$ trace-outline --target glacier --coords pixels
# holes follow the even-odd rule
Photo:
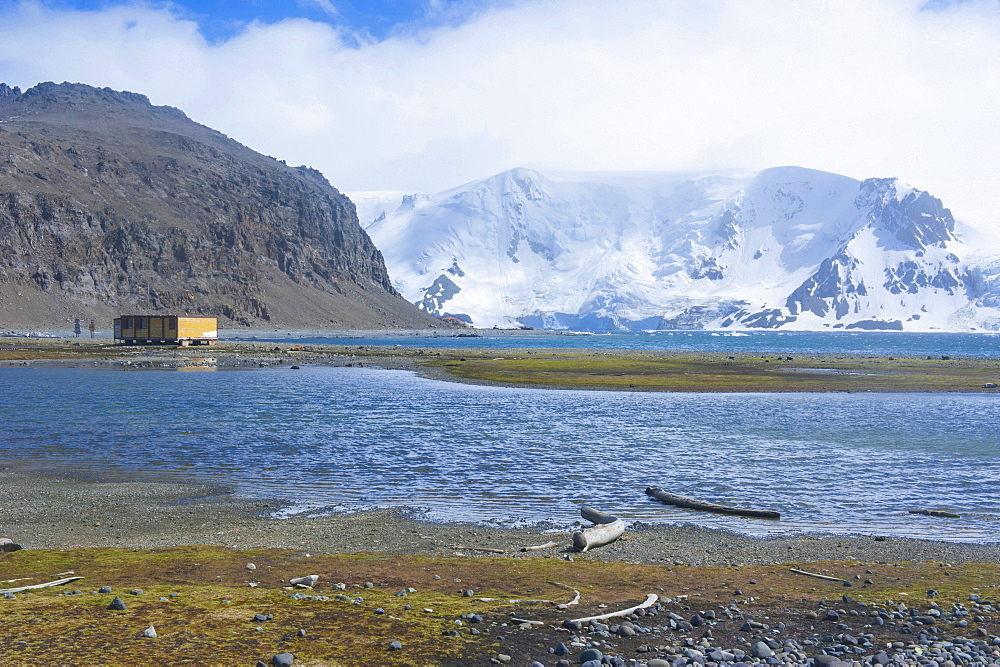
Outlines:
[[[526,327],[565,330],[734,329],[777,328],[803,330],[849,329],[970,331],[1000,329],[1000,253],[965,243],[965,228],[936,197],[891,178],[858,179],[800,167],[778,167],[757,172],[679,173],[547,173],[518,168],[435,194],[349,193],[365,228],[383,255],[396,290],[431,315],[456,317],[476,327]]]

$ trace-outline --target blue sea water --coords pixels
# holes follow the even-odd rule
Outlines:
[[[296,342],[306,344],[351,345],[371,345],[437,348],[485,347],[502,349],[517,348],[567,348],[725,352],[740,354],[835,354],[877,356],[937,356],[1000,357],[1000,332],[960,333],[847,331],[800,332],[792,331],[662,331],[605,333],[487,330],[479,330],[458,335],[452,332],[391,332],[281,331],[223,331],[223,338],[272,342]]]
[[[1000,528],[1000,395],[988,394],[666,394],[481,387],[427,380],[403,371],[315,367],[206,372],[48,368],[3,368],[0,376],[0,465],[100,477],[140,477],[223,484],[246,496],[284,500],[284,514],[350,511],[373,507],[408,507],[429,520],[567,526],[579,519],[579,504],[589,504],[632,521],[699,524],[759,535],[811,532],[918,536],[951,541],[997,542]],[[710,501],[781,511],[781,522],[697,513],[660,504],[644,495],[647,485]],[[962,519],[941,519],[908,514],[917,508],[946,509],[962,514]]]

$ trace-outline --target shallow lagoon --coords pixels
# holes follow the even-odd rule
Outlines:
[[[633,521],[656,523],[690,522],[760,535],[805,532],[855,533],[910,536],[959,541],[996,542],[1000,531],[1000,399],[990,394],[669,394],[521,389],[472,386],[426,380],[402,371],[315,367],[196,373],[142,370],[117,371],[56,368],[0,368],[0,462],[7,466],[106,477],[152,477],[222,483],[243,495],[285,500],[284,513],[349,511],[375,506],[411,506],[431,520],[567,526],[579,518],[578,504],[590,504]],[[693,513],[660,504],[643,495],[647,484],[706,500],[782,511],[781,522]],[[963,514],[962,519],[940,519],[907,514],[914,508],[948,509]]]
[[[226,339],[330,345],[392,345],[404,347],[447,348],[479,347],[500,349],[521,348],[578,348],[602,350],[663,350],[716,352],[730,354],[832,354],[872,356],[905,356],[944,355],[986,358],[1000,357],[1000,332],[953,333],[947,332],[839,331],[659,331],[602,333],[519,330],[482,330],[459,332],[449,330],[397,332],[293,331],[236,330],[221,332]]]

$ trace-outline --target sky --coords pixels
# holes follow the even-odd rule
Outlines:
[[[0,0],[0,81],[25,89],[41,81],[70,81],[143,93],[155,104],[171,106],[267,155],[320,169],[341,191],[386,190],[436,192],[515,167],[580,171],[709,171],[795,165],[860,177],[895,177],[941,198],[961,220],[1000,226],[1000,0],[288,0],[189,0],[137,2],[122,0]]]

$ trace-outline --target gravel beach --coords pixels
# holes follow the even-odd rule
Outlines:
[[[554,533],[528,529],[506,529],[460,524],[446,525],[415,521],[392,509],[344,515],[274,518],[270,515],[279,505],[265,501],[235,497],[225,489],[145,480],[89,480],[8,468],[0,470],[0,537],[6,537],[26,548],[51,549],[90,547],[148,548],[192,544],[218,545],[236,548],[273,547],[296,549],[315,554],[360,553],[487,557],[543,557],[572,552],[570,532]],[[587,553],[573,553],[573,558],[654,564],[741,565],[832,560],[853,560],[903,562],[1000,562],[1000,546],[893,538],[824,536],[760,539],[701,527],[681,526],[631,527],[621,540]],[[520,552],[523,548],[553,541],[561,546],[546,550]]]

